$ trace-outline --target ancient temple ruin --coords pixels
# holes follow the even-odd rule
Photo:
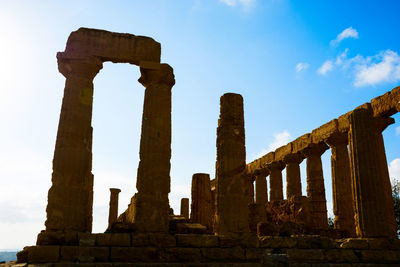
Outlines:
[[[152,38],[83,28],[70,34],[65,51],[57,54],[59,71],[65,76],[66,80],[53,161],[52,185],[48,193],[46,229],[39,233],[36,245],[24,248],[18,255],[18,262],[34,265],[44,263],[59,266],[85,265],[134,266],[308,266],[314,264],[329,264],[366,266],[371,263],[390,265],[400,265],[400,242],[398,238],[382,131],[395,121],[390,117],[400,111],[400,86],[362,105],[246,165],[244,102],[240,94],[227,93],[221,96],[216,141],[216,172],[213,180],[207,173],[195,173],[192,178],[191,198],[182,198],[180,215],[174,215],[169,207],[171,142],[171,90],[175,82],[173,70],[169,65],[160,62],[161,45]],[[95,178],[92,173],[92,125],[93,79],[107,60],[116,63],[129,63],[140,67],[141,76],[139,81],[145,88],[139,162],[136,187],[137,191],[124,213],[118,215],[118,196],[120,189],[110,188],[109,226],[104,233],[92,234],[93,182]],[[331,158],[334,212],[334,229],[329,229],[321,155],[330,148],[332,152]],[[302,193],[300,163],[306,161],[307,192]],[[282,171],[286,167],[286,185],[282,183]],[[286,197],[282,187],[286,186]]]

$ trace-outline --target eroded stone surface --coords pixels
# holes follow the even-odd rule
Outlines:
[[[199,223],[205,226],[210,229],[212,228],[213,218],[214,215],[213,210],[213,206],[211,192],[211,187],[209,174],[201,173],[197,173],[192,176],[191,199],[192,199],[190,220],[194,223]]]

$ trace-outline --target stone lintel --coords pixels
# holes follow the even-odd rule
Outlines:
[[[65,51],[72,55],[86,55],[98,57],[102,61],[111,61],[115,63],[129,63],[137,65],[142,61],[160,62],[161,52],[161,45],[152,38],[143,36],[136,36],[131,34],[110,32],[103,30],[84,28],[79,28],[78,30],[71,33],[68,39]]]
[[[326,123],[319,127],[313,130],[311,134],[312,136],[312,141],[313,143],[317,143],[325,141],[328,138],[334,133],[338,131],[338,120],[336,119],[334,119],[327,123]]]
[[[300,152],[304,149],[308,147],[312,140],[311,138],[311,134],[307,133],[299,137],[292,142],[292,153],[295,153]]]
[[[350,123],[349,118],[352,112],[353,111],[351,111],[344,114],[339,117],[338,118],[338,131],[344,133],[344,132],[348,132],[350,127]]]
[[[261,158],[260,163],[260,167],[265,166],[265,164],[272,162],[275,160],[275,152],[270,152],[268,153]]]
[[[324,141],[330,146],[335,146],[341,144],[348,144],[348,134],[346,133],[337,132],[333,134],[328,138]]]
[[[287,143],[289,144],[280,147],[275,150],[275,161],[282,161],[286,155],[291,153],[292,151],[292,143]]]
[[[386,93],[371,100],[371,105],[373,112],[373,116],[376,117],[383,116],[381,117],[386,117],[391,116],[398,112],[399,108],[398,104],[400,100],[400,86],[394,88],[390,91]]]
[[[263,175],[264,176],[268,176],[269,174],[269,170],[266,168],[259,168],[254,171],[254,176],[259,176]]]

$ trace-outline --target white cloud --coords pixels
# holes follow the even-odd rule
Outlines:
[[[381,52],[374,56],[370,57],[364,58],[360,56],[355,61],[355,71],[356,71],[355,75],[354,86],[359,87],[371,85],[374,85],[385,82],[392,82],[400,80],[400,59],[399,55],[395,52],[390,50],[386,50]]]
[[[348,53],[349,49],[347,47],[341,54],[337,56],[335,64],[336,63],[338,65],[340,65],[344,63],[347,58]]]
[[[253,155],[250,160],[251,161],[255,159],[257,159],[272,151],[273,151],[278,148],[289,143],[289,142],[292,137],[289,131],[288,130],[284,130],[284,131],[274,134],[274,138],[273,142],[268,145],[268,148],[265,148],[261,150],[258,154],[253,154]]]
[[[227,5],[232,7],[239,6],[243,8],[244,10],[248,10],[253,7],[256,1],[257,0],[219,0],[219,2],[221,2]]]
[[[389,172],[392,183],[394,179],[399,180],[400,180],[400,158],[395,158],[397,159],[392,160],[389,165]]]
[[[297,73],[307,70],[309,68],[309,64],[306,62],[299,62],[296,66],[296,71]]]
[[[357,30],[351,27],[344,29],[340,34],[337,35],[336,39],[331,41],[330,44],[333,46],[338,44],[343,40],[349,38],[350,38],[358,39],[358,34]]]
[[[326,75],[327,73],[333,69],[333,64],[331,60],[326,60],[328,61],[325,61],[317,71],[318,73],[322,75]]]

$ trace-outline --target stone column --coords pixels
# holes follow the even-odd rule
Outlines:
[[[110,188],[110,199],[109,208],[108,229],[111,229],[112,225],[112,224],[116,222],[118,217],[118,197],[121,190],[116,188]]]
[[[324,143],[319,143],[317,144],[310,144],[303,152],[303,153],[307,159],[306,161],[307,165],[306,167],[307,177],[307,197],[309,198],[311,209],[312,223],[312,227],[319,229],[323,229],[328,227],[327,214],[325,191],[322,165],[321,156],[329,147]]]
[[[348,142],[347,133],[338,133],[330,136],[327,141],[331,148],[332,189],[333,195],[333,211],[335,216],[334,223],[335,229],[343,230],[347,232],[350,237],[354,237],[355,235],[354,212],[352,202],[352,192],[351,185],[350,164],[347,146]]]
[[[289,154],[284,157],[283,161],[285,162],[286,166],[286,191],[287,199],[288,199],[293,196],[302,196],[301,179],[300,168],[299,164],[303,161],[304,157],[299,153],[295,153],[297,154]]]
[[[248,204],[254,204],[254,197],[255,193],[254,188],[254,181],[255,181],[253,176],[249,175],[246,176],[247,186],[247,192]]]
[[[378,143],[376,139],[376,130],[373,119],[372,110],[369,103],[354,110],[349,117],[350,121],[349,140],[351,175],[355,216],[356,233],[358,237],[366,238],[367,237],[387,237],[391,236],[387,215],[387,203],[384,195],[385,191],[382,176],[383,171],[379,157]]]
[[[168,64],[160,64],[158,69],[148,69],[140,68],[141,74],[139,81],[146,88],[145,92],[142,123],[142,128],[140,146],[140,160],[138,170],[136,187],[138,191],[136,199],[136,204],[134,218],[137,230],[143,232],[164,232],[168,231],[169,218],[168,214],[169,210],[169,206],[168,195],[170,191],[170,168],[171,146],[171,89],[175,82],[174,77],[173,70]]]
[[[92,226],[93,186],[92,161],[92,129],[91,125],[93,93],[93,79],[102,67],[102,62],[98,59],[93,57],[83,58],[70,58],[64,53],[57,53],[59,71],[66,77],[66,81],[65,86],[54,154],[53,162],[52,185],[48,193],[46,231],[68,231],[91,232]]]
[[[227,93],[222,96],[220,100],[220,114],[217,131],[217,150],[216,173],[216,203],[215,232],[220,235],[229,235],[249,232],[248,219],[248,200],[246,184],[247,184],[245,171],[246,165],[244,120],[243,109],[243,98],[240,94]]]
[[[197,173],[192,176],[191,197],[192,201],[191,206],[191,213],[190,218],[192,223],[199,223],[205,226],[211,230],[212,225],[213,209],[212,204],[212,200],[210,180],[209,174],[203,173]]]
[[[189,219],[189,199],[187,198],[182,198],[181,201],[181,206],[180,215],[186,218],[187,219]]]
[[[390,179],[385,149],[384,141],[382,133],[389,125],[394,123],[394,118],[376,118],[375,121],[376,121],[375,125],[377,129],[376,132],[377,136],[376,140],[377,140],[378,155],[380,166],[382,172],[381,176],[384,189],[384,195],[388,213],[387,216],[389,227],[389,236],[397,239],[397,224],[394,212],[394,204],[392,196],[392,192]]]
[[[255,202],[256,204],[264,206],[268,201],[267,182],[266,178],[269,173],[267,169],[260,169],[255,171],[256,179],[255,178],[256,184],[256,198]]]
[[[274,162],[266,164],[266,168],[269,170],[270,174],[270,201],[278,201],[283,200],[283,191],[282,172],[283,168],[284,170],[285,164],[281,161],[276,161],[278,162]]]

